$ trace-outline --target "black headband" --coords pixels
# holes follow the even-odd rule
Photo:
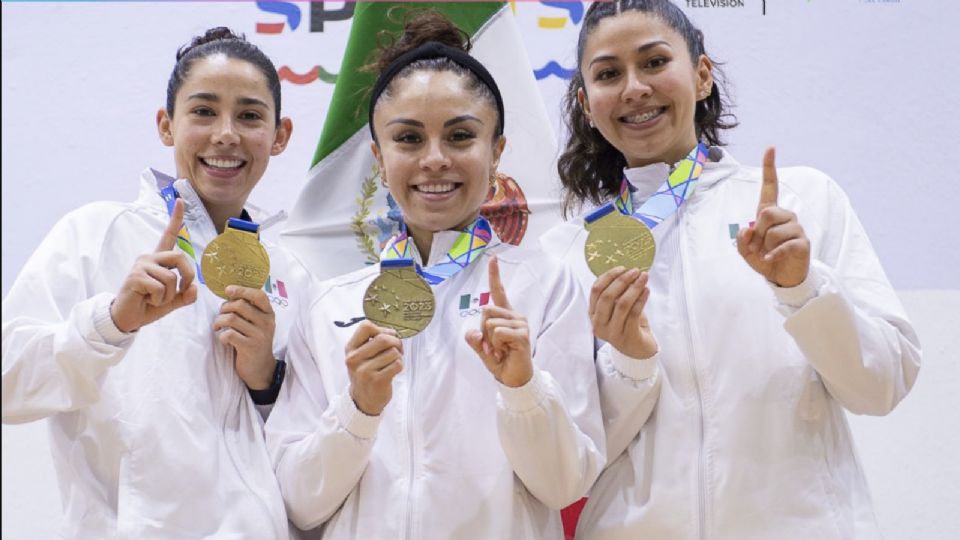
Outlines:
[[[379,76],[373,88],[369,106],[369,126],[372,137],[376,139],[373,120],[374,108],[380,96],[396,75],[402,70],[411,64],[419,60],[442,58],[447,58],[476,75],[489,89],[493,93],[499,115],[497,130],[497,135],[502,135],[505,119],[503,101],[498,86],[489,72],[483,65],[471,56],[461,50],[431,40],[401,55],[388,65]]]

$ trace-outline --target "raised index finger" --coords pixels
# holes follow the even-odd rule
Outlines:
[[[764,209],[771,206],[776,206],[778,202],[778,182],[775,164],[775,147],[768,147],[764,153],[762,181],[760,197],[758,208],[758,214]]]
[[[174,203],[173,211],[167,226],[163,232],[155,250],[157,252],[172,250],[177,243],[177,237],[182,226],[184,211],[184,204],[182,199],[177,198]]]
[[[494,305],[505,308],[510,309],[511,307],[501,280],[498,260],[496,256],[492,256],[488,266],[489,278],[490,292]]]

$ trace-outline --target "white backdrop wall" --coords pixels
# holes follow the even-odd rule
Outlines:
[[[960,527],[959,402],[960,244],[960,189],[954,164],[960,153],[957,53],[960,3],[955,0],[744,0],[735,7],[713,7],[705,0],[680,0],[679,4],[707,34],[707,50],[725,65],[741,126],[728,134],[731,152],[742,162],[757,163],[765,146],[777,145],[779,165],[810,165],[826,171],[846,189],[919,333],[926,353],[920,379],[907,400],[887,418],[852,418],[852,424],[884,532],[891,540],[955,538]],[[138,172],[147,166],[173,171],[172,153],[157,140],[154,117],[163,100],[176,48],[209,26],[224,25],[245,33],[280,66],[297,73],[283,82],[283,113],[294,118],[294,135],[286,153],[275,158],[252,198],[261,207],[289,210],[305,177],[333,86],[311,73],[337,73],[350,23],[346,3],[276,3],[283,12],[266,11],[255,2],[163,3],[2,3],[2,283],[4,295],[30,253],[60,216],[83,203],[103,199],[130,200],[136,196]],[[54,536],[61,511],[42,422],[25,426],[3,426],[2,538],[42,538]],[[585,4],[518,2],[513,6],[533,68],[573,68],[575,41]],[[543,97],[560,133],[559,102],[567,81],[544,70],[539,77]]]

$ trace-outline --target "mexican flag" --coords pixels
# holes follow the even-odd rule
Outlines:
[[[515,244],[537,242],[541,233],[560,220],[559,205],[560,186],[556,170],[557,142],[509,5],[501,2],[423,3],[360,2],[356,5],[344,57],[306,185],[298,197],[281,237],[281,243],[294,251],[316,276],[327,279],[377,262],[380,249],[397,230],[401,212],[382,184],[370,149],[371,139],[367,125],[369,92],[376,79],[373,74],[359,72],[359,68],[371,60],[376,49],[378,31],[400,31],[405,10],[428,8],[439,10],[470,35],[473,43],[471,54],[486,66],[500,86],[504,101],[507,144],[500,162],[498,179],[482,209],[502,241]]]

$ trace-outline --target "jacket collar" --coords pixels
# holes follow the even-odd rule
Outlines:
[[[172,180],[170,176],[151,168],[146,168],[141,174],[138,201],[144,205],[160,209],[163,213],[167,213],[166,207],[160,195],[160,189]],[[195,223],[203,223],[215,231],[212,220],[206,210],[199,195],[187,179],[176,179],[173,183],[185,204],[184,220]],[[285,220],[287,216],[285,211],[271,212],[254,205],[247,201],[244,211],[249,219],[260,225],[261,232]]]
[[[461,233],[460,229],[435,232],[432,239],[430,253],[426,264],[424,264],[423,259],[415,243],[410,238],[411,252],[414,262],[424,267],[428,267],[442,261]],[[486,249],[492,248],[501,243],[495,231],[491,231],[491,240]]]
[[[669,166],[664,163],[655,163],[646,166],[624,169],[624,174],[632,186],[632,195],[635,208],[642,204],[662,185],[669,174]],[[721,159],[717,162],[709,161],[705,163],[703,172],[694,191],[693,198],[699,193],[706,190],[734,173],[740,165],[725,148],[718,147],[722,153]]]

